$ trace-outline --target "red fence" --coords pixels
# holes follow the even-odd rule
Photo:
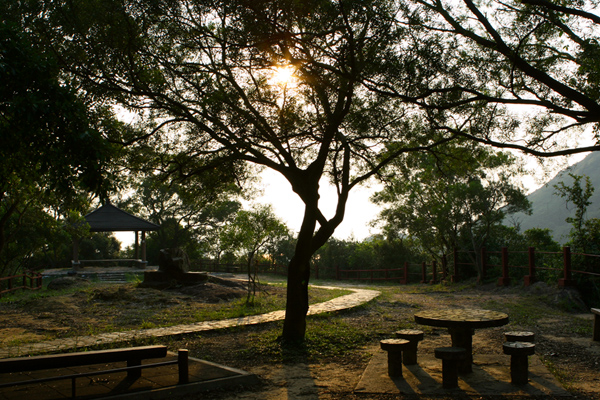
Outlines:
[[[536,282],[539,271],[551,271],[560,276],[557,283],[562,287],[575,285],[573,273],[591,276],[600,277],[600,255],[577,253],[571,253],[570,247],[564,247],[562,252],[546,252],[536,251],[531,247],[526,251],[517,251],[511,252],[505,247],[499,251],[495,252],[489,252],[483,247],[479,255],[481,264],[480,277],[482,281],[491,278],[489,273],[494,273],[498,279],[498,285],[505,286],[509,285],[511,281],[511,271],[518,270],[525,270],[523,278],[524,285],[528,286]],[[423,262],[418,264],[405,262],[401,268],[379,269],[344,269],[336,268],[336,279],[340,280],[387,281],[395,281],[402,284],[413,283],[436,283],[440,280],[447,280],[449,275],[452,282],[458,282],[466,276],[465,271],[469,268],[476,271],[477,267],[473,261],[465,261],[460,258],[460,253],[470,253],[474,258],[474,252],[454,250],[452,257],[452,261],[448,264],[447,257],[443,256],[440,265],[435,261],[429,263]],[[594,259],[598,267],[598,272],[572,268],[573,257],[587,260]],[[536,255],[554,257],[559,268],[536,263]],[[511,265],[510,261],[515,258],[524,259],[526,254],[526,262],[522,265]],[[500,260],[496,265],[491,262],[492,258]]]
[[[19,289],[36,290],[41,289],[42,285],[42,276],[40,273],[32,272],[11,276],[0,278],[0,298],[5,293],[10,293]],[[4,290],[3,287],[7,287]]]
[[[592,276],[600,277],[600,255],[580,253],[572,253],[570,247],[563,247],[562,252],[536,252],[534,247],[529,247],[527,252],[509,252],[507,247],[503,247],[500,252],[486,252],[485,247],[481,251],[481,278],[485,280],[490,267],[500,267],[501,275],[498,280],[498,286],[507,286],[511,283],[510,269],[527,269],[527,274],[523,276],[523,283],[528,286],[537,281],[537,277],[538,271],[561,271],[562,277],[557,280],[560,287],[571,286],[575,286],[575,282],[573,278],[573,273]],[[562,268],[553,268],[540,266],[536,262],[536,255],[551,255],[562,258]],[[574,255],[584,261],[579,265],[589,264],[590,260],[595,261],[599,272],[572,268],[572,263]],[[510,254],[515,255],[527,253],[527,265],[510,265]],[[489,263],[489,255],[495,253],[500,255],[500,264],[493,265]],[[455,249],[454,254],[455,259],[459,258]]]
[[[529,248],[525,251],[510,251],[506,247],[498,251],[487,251],[484,247],[479,252],[454,250],[450,258],[443,255],[440,262],[435,261],[418,263],[400,262],[397,267],[380,269],[343,269],[338,266],[334,269],[323,269],[321,278],[328,279],[363,281],[388,281],[402,284],[413,283],[436,283],[443,279],[457,282],[480,273],[479,278],[482,282],[496,280],[499,285],[507,286],[516,279],[523,279],[523,283],[528,286],[539,280],[549,281],[554,280],[562,287],[575,285],[573,274],[586,275],[590,277],[600,277],[600,255],[572,253],[569,247],[564,247],[561,252],[544,252]],[[197,264],[200,269],[213,272],[247,273],[247,264],[218,264],[213,261],[203,260]],[[287,275],[287,265],[257,264],[253,266],[253,272]],[[311,273],[312,277],[319,279],[319,264],[313,264]],[[582,269],[583,264],[592,265],[591,269],[596,268],[598,272]],[[480,266],[479,272],[473,260],[479,256]],[[578,265],[577,269],[571,266]]]

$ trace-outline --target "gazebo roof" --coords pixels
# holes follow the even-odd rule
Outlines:
[[[96,210],[88,214],[84,217],[90,227],[91,232],[133,231],[151,231],[158,230],[160,226],[151,222],[142,219],[122,210],[111,204],[107,203]]]

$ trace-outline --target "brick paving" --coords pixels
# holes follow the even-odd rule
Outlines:
[[[57,339],[43,342],[23,344],[18,346],[0,348],[0,358],[15,357],[57,352],[125,342],[148,338],[175,336],[246,325],[252,325],[276,321],[284,319],[285,311],[280,310],[264,314],[214,321],[208,321],[191,324],[149,329],[132,330],[123,332],[106,333],[97,335]],[[380,295],[379,291],[355,288],[343,288],[354,292],[322,303],[314,304],[309,307],[308,315],[312,315],[352,308],[368,302]],[[328,289],[340,289],[339,287],[319,286]]]

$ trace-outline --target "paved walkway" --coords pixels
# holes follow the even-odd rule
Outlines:
[[[285,315],[284,309],[264,314],[216,321],[208,321],[185,325],[179,325],[161,328],[135,330],[69,338],[58,339],[37,343],[31,343],[0,349],[0,358],[14,357],[57,352],[109,344],[125,342],[148,338],[152,338],[181,335],[239,326],[246,325],[251,325],[283,320]],[[314,304],[309,307],[308,315],[311,315],[347,309],[361,305],[381,295],[379,291],[354,288],[342,288],[354,292],[322,303]],[[333,289],[343,289],[338,287],[318,286],[322,288]]]

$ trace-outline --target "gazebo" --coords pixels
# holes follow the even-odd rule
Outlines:
[[[95,262],[107,262],[130,261],[137,263],[137,265],[143,268],[146,266],[146,231],[154,231],[160,228],[160,226],[151,222],[144,220],[118,208],[107,201],[108,202],[96,210],[84,216],[84,218],[90,227],[90,232],[114,232],[131,231],[135,232],[135,255],[134,259],[99,260],[93,260]],[[79,242],[76,238],[73,243],[73,257],[72,264],[74,269],[80,267],[82,262],[90,262],[91,260],[79,260]],[[139,232],[141,232],[141,250],[139,240]]]

